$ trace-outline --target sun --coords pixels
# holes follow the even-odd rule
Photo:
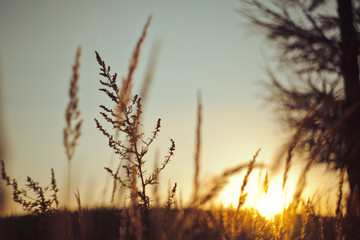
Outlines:
[[[276,193],[272,193],[268,193],[263,195],[259,197],[258,201],[255,203],[254,208],[263,216],[268,219],[269,219],[273,217],[278,214],[281,214],[286,206],[286,202],[284,197]]]
[[[294,189],[287,188],[286,190],[282,190],[282,185],[278,178],[277,181],[271,182],[267,193],[263,192],[260,194],[254,202],[253,207],[263,216],[269,219],[273,217],[278,214],[282,214],[284,209],[289,205],[292,200],[293,191],[289,191]]]

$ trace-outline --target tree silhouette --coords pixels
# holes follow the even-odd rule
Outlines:
[[[360,202],[359,198],[360,180],[360,100],[359,63],[358,64],[360,41],[360,2],[348,0],[288,0],[276,1],[254,0],[242,0],[240,12],[254,25],[261,28],[265,33],[267,38],[280,53],[279,61],[287,75],[290,85],[286,85],[269,71],[271,82],[267,85],[271,93],[270,99],[275,102],[280,112],[281,119],[291,128],[296,130],[295,136],[289,141],[287,167],[288,167],[294,150],[306,154],[308,167],[316,163],[325,163],[335,170],[346,170],[351,192],[347,207],[358,206],[350,212],[359,219],[360,215]]]

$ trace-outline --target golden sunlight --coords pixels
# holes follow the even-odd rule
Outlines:
[[[278,214],[282,213],[284,208],[286,205],[285,197],[281,194],[277,193],[269,193],[262,195],[259,199],[255,204],[254,208],[263,216],[269,219]]]
[[[285,191],[282,188],[282,176],[277,176],[270,182],[267,194],[263,192],[259,195],[254,203],[254,208],[263,216],[269,219],[278,214],[280,214],[283,212],[284,208],[288,207],[289,203],[292,201],[292,197],[294,190],[292,187],[290,190],[288,186]]]
[[[261,179],[250,178],[245,192],[249,193],[248,194],[243,208],[254,209],[258,211],[261,215],[268,219],[270,219],[278,214],[282,214],[284,208],[289,207],[288,206],[292,200],[292,197],[294,193],[295,184],[295,180],[290,177],[285,191],[283,191],[282,186],[282,174],[274,176],[270,177],[268,189],[267,193],[265,193],[262,187],[262,183]],[[236,207],[238,203],[238,199],[240,192],[239,182],[241,182],[243,177],[242,175],[235,177],[231,180],[229,184],[220,195],[218,200],[224,205]],[[255,177],[258,173],[258,172],[254,170]]]

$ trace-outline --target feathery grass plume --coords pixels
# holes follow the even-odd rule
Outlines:
[[[197,118],[196,137],[196,148],[194,160],[195,160],[195,165],[194,184],[194,198],[197,198],[199,189],[199,182],[200,164],[200,160],[201,140],[201,134],[202,114],[202,109],[201,96],[199,92],[198,95],[198,101]]]
[[[70,203],[71,179],[71,169],[70,164],[74,154],[78,138],[80,137],[81,133],[82,120],[79,120],[80,111],[78,107],[79,99],[77,95],[79,88],[78,89],[79,72],[80,64],[81,48],[80,45],[77,49],[75,63],[72,68],[73,69],[73,73],[70,81],[69,96],[70,99],[66,109],[65,115],[66,125],[63,131],[63,141],[68,162],[67,197],[67,203],[68,208]]]
[[[28,176],[26,180],[25,188],[19,189],[18,184],[15,178],[13,179],[8,176],[6,172],[4,160],[1,160],[1,177],[5,182],[7,186],[11,186],[13,189],[13,200],[17,203],[22,206],[23,210],[38,215],[44,215],[51,212],[57,211],[59,203],[57,196],[58,190],[56,183],[55,173],[51,168],[51,181],[49,185],[45,187],[41,187],[39,183]],[[32,196],[28,194],[27,190],[33,192]],[[52,191],[52,194],[47,193]]]
[[[257,150],[257,151],[253,157],[253,158],[249,163],[247,172],[244,177],[243,182],[241,186],[239,199],[238,204],[236,211],[238,214],[238,212],[241,207],[245,202],[246,201],[247,193],[244,193],[246,185],[247,185],[249,177],[254,167],[256,159],[261,149],[261,148]]]

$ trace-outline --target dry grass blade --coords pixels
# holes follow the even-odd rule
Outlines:
[[[248,166],[248,169],[246,174],[244,177],[242,185],[240,190],[240,194],[237,208],[236,212],[238,213],[239,210],[244,203],[245,203],[247,194],[244,193],[246,185],[247,185],[249,178],[250,175],[254,167],[256,159],[261,149],[262,148],[258,149],[253,158],[250,162]]]

